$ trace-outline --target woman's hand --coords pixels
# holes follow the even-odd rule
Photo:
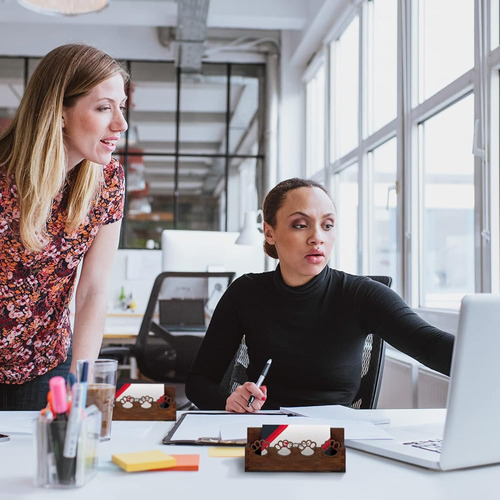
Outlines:
[[[257,387],[255,383],[251,382],[246,382],[244,385],[238,386],[234,392],[227,398],[225,410],[240,413],[250,412],[251,413],[259,411],[262,407],[267,397],[267,390],[266,386]],[[252,394],[255,398],[251,405],[247,406],[249,399]]]

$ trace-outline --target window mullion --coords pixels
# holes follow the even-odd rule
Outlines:
[[[368,109],[368,82],[369,80],[367,58],[368,52],[368,42],[366,34],[369,28],[368,23],[368,7],[367,2],[363,2],[359,8],[359,32],[358,83],[358,142],[357,147],[358,157],[357,161],[358,165],[358,197],[359,201],[358,222],[358,272],[366,275],[368,267],[370,247],[369,229],[370,223],[369,210],[371,199],[369,177],[367,169],[367,161],[366,153],[362,147],[363,140],[367,133],[368,127],[367,113]]]
[[[490,74],[488,62],[490,32],[487,13],[487,0],[475,0],[475,29],[477,36],[475,36],[475,73],[474,77],[475,99],[474,113],[475,129],[473,150],[475,157],[475,214],[474,218],[475,226],[474,236],[475,240],[475,286],[476,292],[491,292],[491,235],[490,212],[490,188],[491,182],[490,178],[489,147],[489,87]]]

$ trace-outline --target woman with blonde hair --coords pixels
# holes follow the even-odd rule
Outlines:
[[[116,61],[96,48],[81,44],[67,44],[54,49],[42,59],[31,77],[12,123],[0,136],[0,409],[38,409],[45,406],[49,379],[55,375],[66,375],[75,368],[70,359],[96,358],[100,348],[107,304],[107,285],[111,263],[117,248],[124,201],[124,175],[122,167],[111,156],[121,135],[127,128],[124,114],[128,76]],[[78,268],[82,261],[81,273],[76,292],[76,307],[73,335],[71,331],[69,308]]]

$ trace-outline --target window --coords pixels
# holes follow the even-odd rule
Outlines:
[[[372,0],[368,3],[370,23],[368,51],[369,99],[369,133],[371,133],[395,118],[397,109],[397,0]]]
[[[335,266],[343,271],[355,274],[359,273],[358,258],[359,254],[358,235],[359,206],[358,199],[359,186],[358,183],[358,165],[354,164],[339,172],[334,177],[334,202],[336,206],[336,240],[334,248],[334,254]]]
[[[331,183],[338,212],[337,239],[333,261],[340,269],[361,274],[381,274],[393,276],[393,286],[412,307],[418,308],[421,315],[441,328],[454,329],[454,317],[464,293],[498,292],[500,285],[500,229],[499,218],[500,180],[500,0],[407,0],[360,0],[345,7],[342,18],[322,42],[330,49],[325,68],[329,76],[326,99],[330,104],[325,122],[329,125],[329,158],[325,171],[315,173]]]
[[[462,0],[458,2],[454,0],[419,0],[419,102],[422,102],[474,66],[474,0]],[[452,23],[445,21],[453,19]]]
[[[470,95],[419,125],[419,134],[423,192],[421,220],[422,220],[421,267],[421,292],[420,305],[424,307],[449,309],[458,307],[463,294],[474,292],[474,159],[471,148],[473,133],[473,96]]]
[[[121,61],[131,75],[127,108],[128,129],[117,144],[116,156],[125,168],[126,182],[125,216],[123,221],[120,248],[159,248],[162,230],[166,229],[223,230],[240,231],[245,211],[256,211],[262,203],[263,169],[262,143],[264,116],[263,98],[264,94],[265,69],[262,64],[220,64],[204,63],[200,74],[183,74],[175,67],[173,62]],[[14,115],[27,82],[40,60],[36,58],[7,58],[0,58],[0,130],[6,127]]]
[[[332,161],[346,154],[358,145],[359,76],[359,18],[356,16],[345,31],[336,42],[332,43],[330,47],[331,69],[331,79],[334,84],[334,98],[330,100],[332,104],[331,115],[331,127],[330,148]]]
[[[121,246],[127,248],[159,247],[162,229],[225,230],[240,231],[245,211],[257,210],[262,200],[262,164],[261,143],[263,120],[262,86],[264,79],[264,69],[262,65],[204,64],[200,74],[180,73],[171,62],[152,62],[132,61],[129,66],[131,76],[129,114],[129,130],[120,146],[120,158],[127,171],[127,216],[124,221]]]
[[[369,266],[369,273],[373,275],[384,275],[393,277],[392,288],[400,293],[398,262],[398,218],[397,211],[398,207],[397,178],[397,140],[393,138],[369,153],[369,162],[371,166],[371,175],[372,181],[369,186],[371,190],[369,215],[370,239],[371,248],[369,254],[370,261]]]
[[[306,175],[310,177],[325,167],[325,157],[324,153],[325,147],[325,142],[324,138],[325,134],[325,68],[324,64],[320,64],[314,75],[309,81],[306,86]]]

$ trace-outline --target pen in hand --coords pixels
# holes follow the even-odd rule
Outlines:
[[[272,362],[272,359],[269,359],[263,369],[256,383],[257,387],[260,387],[263,383],[266,376],[269,370],[270,366]],[[250,407],[252,403],[253,403],[255,399],[254,395],[251,395],[248,401],[247,406],[248,407]]]

